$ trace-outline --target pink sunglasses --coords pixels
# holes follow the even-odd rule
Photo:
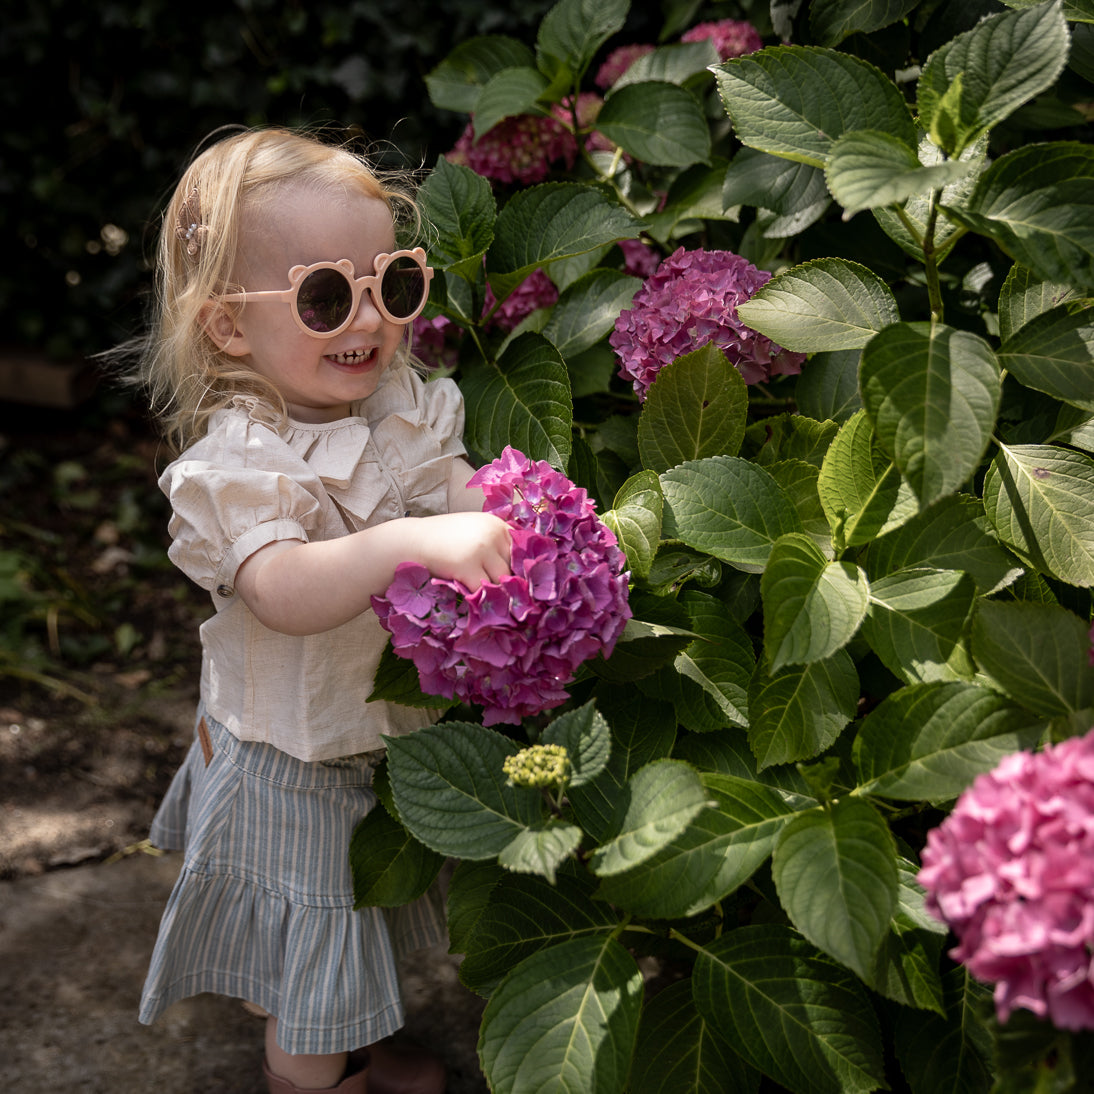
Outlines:
[[[222,294],[220,298],[227,301],[276,301],[290,304],[294,320],[304,332],[314,337],[327,338],[338,334],[348,326],[357,312],[363,292],[368,289],[377,310],[388,322],[409,324],[425,307],[434,270],[426,264],[426,252],[420,248],[378,255],[375,260],[375,273],[358,277],[350,259],[294,266],[289,272],[290,289]]]

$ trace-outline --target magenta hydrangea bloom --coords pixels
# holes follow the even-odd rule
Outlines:
[[[543,269],[536,269],[517,286],[491,317],[491,323],[506,331],[511,331],[517,327],[521,321],[534,311],[541,308],[552,306],[558,300],[558,290]],[[495,305],[496,299],[488,283],[483,312],[487,315]]]
[[[398,656],[414,660],[423,692],[483,705],[485,725],[521,720],[561,704],[568,696],[565,688],[580,664],[599,653],[609,656],[630,614],[625,558],[612,531],[596,516],[595,505],[586,493],[544,461],[534,462],[508,446],[500,458],[475,473],[469,484],[484,489],[485,510],[508,522],[511,530],[511,574],[497,583],[485,583],[473,593],[460,582],[432,577],[424,566],[402,563],[384,597],[372,597],[372,605]]]
[[[714,46],[723,61],[759,50],[763,47],[763,41],[755,27],[746,21],[727,19],[717,21],[700,23],[691,28],[681,36],[681,42],[692,42],[711,39]]]
[[[447,157],[450,162],[465,165],[482,176],[503,183],[533,184],[546,179],[554,163],[561,162],[569,169],[573,166],[577,150],[573,134],[554,117],[535,115],[516,115],[504,119],[476,140],[472,124],[468,124]]]
[[[689,251],[681,247],[662,262],[635,295],[631,307],[622,311],[608,340],[621,361],[620,375],[631,380],[636,393],[643,402],[660,369],[682,356],[713,341],[726,355],[748,383],[758,383],[777,375],[799,374],[806,354],[788,352],[746,325],[737,315],[737,307],[772,277],[731,251],[697,249]]]
[[[929,833],[918,879],[927,892],[927,909],[953,930],[960,944],[950,954],[979,979],[995,984],[994,999],[998,1018],[1005,1022],[1015,1008],[1026,1009],[1066,1031],[1094,1028],[1094,731],[1036,753],[1020,752],[1007,757],[991,773],[979,776],[958,800],[949,818]]]
[[[623,270],[626,274],[645,280],[653,274],[660,263],[662,255],[656,248],[638,239],[624,239],[617,242],[625,260]]]
[[[462,333],[461,329],[445,316],[437,316],[431,319],[419,316],[411,323],[412,337],[411,345],[415,356],[427,367],[433,370],[440,369],[453,369],[458,361],[458,348],[454,339]]]
[[[654,51],[655,47],[651,44],[631,44],[618,47],[610,52],[595,74],[594,83],[602,89],[608,89],[627,71],[636,60]]]

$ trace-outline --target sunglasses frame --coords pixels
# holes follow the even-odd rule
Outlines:
[[[292,316],[298,327],[309,336],[324,339],[338,335],[351,324],[358,311],[363,293],[368,290],[375,308],[386,321],[401,325],[408,325],[422,312],[428,299],[430,284],[434,274],[433,268],[427,264],[427,255],[422,247],[378,254],[374,262],[374,273],[357,277],[353,262],[349,259],[342,259],[335,262],[323,261],[307,265],[295,265],[288,272],[290,287],[285,290],[266,290],[220,294],[220,299],[226,301],[257,302],[284,302],[289,304]],[[328,331],[317,331],[307,326],[301,316],[297,303],[300,286],[309,275],[324,269],[335,269],[344,276],[351,287],[352,297],[347,318],[338,327]],[[421,268],[423,279],[422,299],[417,307],[410,315],[403,317],[393,315],[383,302],[381,288],[382,280],[391,263],[402,257],[411,257]]]

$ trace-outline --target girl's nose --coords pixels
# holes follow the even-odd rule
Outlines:
[[[350,324],[350,328],[371,331],[379,330],[385,319],[376,306],[370,290],[366,288],[360,298],[356,312]]]

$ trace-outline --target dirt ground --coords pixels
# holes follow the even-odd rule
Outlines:
[[[207,995],[178,1004],[151,1028],[136,1022],[139,996],[160,915],[179,867],[179,855],[152,855],[144,842],[155,808],[190,744],[199,663],[197,624],[209,611],[206,595],[191,585],[166,561],[166,512],[154,483],[159,446],[141,423],[107,405],[69,417],[0,404],[0,1089],[18,1094],[57,1094],[70,1090],[116,1094],[259,1094],[262,1026],[235,1002]],[[407,1036],[443,1055],[450,1071],[449,1094],[485,1094],[475,1049],[483,1001],[458,984],[455,959],[441,950],[421,953],[402,970]]]

